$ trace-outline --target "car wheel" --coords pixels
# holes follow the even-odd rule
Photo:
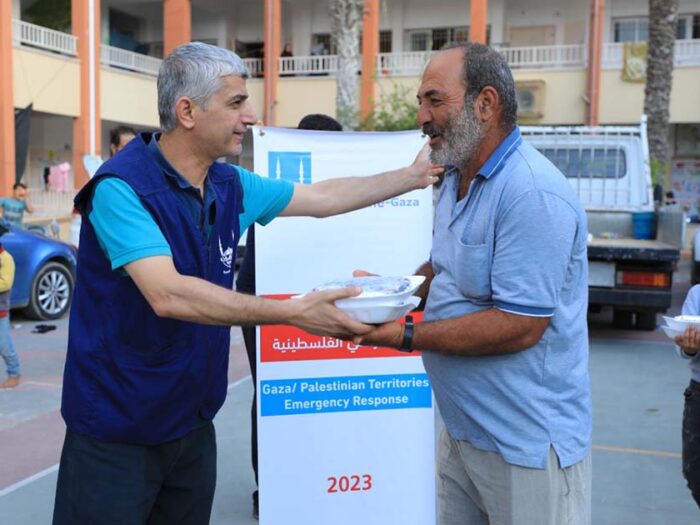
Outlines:
[[[26,315],[31,318],[43,320],[60,318],[66,313],[70,306],[74,287],[74,279],[69,269],[57,262],[48,262],[38,272],[32,284],[30,301],[25,311]]]

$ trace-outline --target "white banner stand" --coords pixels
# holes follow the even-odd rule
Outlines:
[[[432,393],[419,355],[387,349],[358,346],[332,338],[316,337],[287,326],[266,326],[258,329],[258,410],[260,525],[435,525],[435,441]],[[384,275],[409,275],[429,257],[432,229],[432,190],[426,188],[358,211],[333,218],[279,218],[269,226],[256,228],[256,285],[258,294],[281,297],[306,292],[327,281],[350,277],[356,268]],[[419,132],[385,133],[346,133],[254,128],[255,168],[259,175],[291,180],[301,184],[348,176],[362,176],[410,165],[424,142]]]

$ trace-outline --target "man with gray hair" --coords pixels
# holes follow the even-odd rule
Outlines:
[[[256,122],[246,88],[247,69],[240,58],[232,52],[200,43],[189,43],[178,48],[162,62],[158,80],[158,102],[162,133],[141,133],[104,165],[75,198],[75,206],[83,216],[75,297],[71,312],[62,406],[67,429],[59,470],[54,517],[55,524],[207,524],[209,520],[216,479],[216,444],[212,420],[226,397],[231,325],[290,324],[309,332],[346,338],[369,331],[372,327],[353,321],[334,306],[335,300],[356,295],[361,290],[349,289],[311,293],[298,300],[277,301],[233,292],[234,254],[240,235],[254,222],[266,224],[279,215],[324,217],[351,211],[435,182],[442,168],[431,165],[425,150],[410,167],[369,177],[334,179],[304,186],[260,177],[239,167],[214,161],[224,156],[239,155],[246,128]]]
[[[421,291],[425,301],[424,323],[389,323],[357,338],[358,343],[392,346],[405,351],[420,349],[446,427],[439,440],[439,513],[441,525],[590,525],[591,471],[591,403],[588,371],[587,306],[587,218],[566,178],[542,154],[523,142],[516,124],[517,107],[513,77],[503,57],[487,46],[471,43],[441,51],[427,65],[418,94],[418,120],[430,142],[433,161],[448,165],[438,200],[430,261],[418,270],[428,279]]]

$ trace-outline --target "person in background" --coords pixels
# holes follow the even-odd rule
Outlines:
[[[0,388],[6,389],[15,387],[19,385],[21,379],[19,358],[14,347],[10,332],[10,298],[15,272],[15,266],[13,258],[0,243],[0,354],[5,362],[8,378],[0,384]]]
[[[678,346],[680,355],[689,360],[691,375],[690,383],[684,392],[684,406],[682,426],[682,471],[688,487],[696,503],[700,508],[700,357],[698,353],[700,349],[700,329],[689,325],[682,336],[675,337],[675,342]],[[700,285],[695,285],[690,289],[682,306],[682,315],[700,316]]]
[[[34,208],[27,202],[28,191],[27,187],[24,183],[18,182],[13,185],[13,196],[0,199],[0,207],[3,211],[3,218],[13,226],[18,228],[22,228],[23,224],[24,211],[30,214],[34,212]]]
[[[110,157],[114,156],[118,152],[126,146],[138,133],[132,127],[121,125],[110,131]]]
[[[251,455],[252,465],[255,476],[256,488],[258,483],[257,424],[257,394],[256,390],[257,364],[256,350],[257,350],[256,326],[247,325],[241,327],[253,384],[253,396],[251,410]],[[248,230],[244,257],[236,281],[236,288],[238,292],[251,295],[256,295],[255,278],[255,227],[251,226]],[[297,129],[306,130],[333,131],[342,131],[342,126],[336,119],[324,114],[309,114],[302,118],[299,123]],[[252,493],[253,507],[253,515],[257,520],[259,512],[258,488]]]

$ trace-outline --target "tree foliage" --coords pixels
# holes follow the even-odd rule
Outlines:
[[[396,84],[392,84],[392,90],[388,93],[381,94],[373,110],[361,124],[361,129],[371,131],[397,131],[418,129],[418,125],[416,120],[418,107],[414,96],[415,90],[411,90],[409,87]]]
[[[26,9],[24,13],[32,23],[45,27],[59,31],[65,31],[71,27],[71,0],[38,0]]]

